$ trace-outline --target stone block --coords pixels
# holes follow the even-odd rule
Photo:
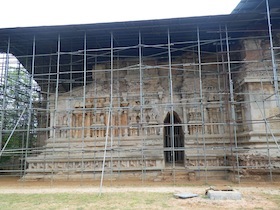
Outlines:
[[[234,190],[232,191],[222,191],[208,190],[207,195],[211,200],[241,200],[242,196],[240,192]]]

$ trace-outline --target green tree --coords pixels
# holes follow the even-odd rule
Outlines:
[[[3,69],[0,69],[1,74],[0,87],[0,109],[2,129],[0,135],[2,135],[2,149],[11,134],[13,134],[9,141],[0,159],[0,169],[19,169],[21,166],[20,161],[24,160],[23,159],[23,150],[26,146],[27,131],[29,134],[29,144],[31,147],[36,138],[36,133],[33,132],[35,127],[37,126],[37,120],[35,112],[31,110],[29,108],[30,102],[30,98],[32,103],[39,100],[39,93],[40,89],[35,81],[31,81],[31,74],[17,61],[17,66],[9,65],[7,74],[5,74]],[[30,130],[27,130],[29,121],[30,111],[31,111],[31,117]],[[12,131],[18,123],[15,132],[12,133]]]

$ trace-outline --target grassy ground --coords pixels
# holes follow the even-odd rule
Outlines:
[[[174,199],[170,193],[151,193],[129,192],[124,193],[107,193],[100,196],[97,194],[84,194],[86,193],[78,194],[63,193],[51,194],[0,194],[0,209],[50,209],[75,209],[79,210],[86,209],[113,209],[111,210],[120,209],[167,209],[171,208],[170,201]]]
[[[19,210],[46,209],[66,209],[72,210],[95,209],[99,210],[108,209],[188,209],[251,209],[257,210],[266,209],[280,210],[280,182],[267,183],[255,182],[247,184],[237,184],[221,182],[211,183],[211,186],[220,187],[229,186],[242,193],[242,199],[237,201],[231,200],[210,200],[204,195],[205,191],[210,185],[198,183],[181,184],[177,186],[163,183],[157,183],[153,182],[149,183],[125,182],[114,183],[114,186],[104,186],[100,197],[99,195],[99,187],[98,183],[88,182],[89,183],[71,182],[42,182],[38,181],[32,182],[22,182],[15,178],[0,178],[0,210],[19,209]],[[198,197],[189,199],[176,199],[172,194],[180,192],[191,192],[199,195]]]
[[[76,210],[93,209],[113,209],[111,210],[122,209],[126,210],[133,209],[253,209],[257,210],[264,209],[280,209],[280,194],[275,194],[259,193],[249,201],[245,201],[247,196],[240,201],[211,201],[205,196],[201,195],[197,198],[183,200],[174,198],[172,193],[141,192],[114,192],[112,193],[105,193],[100,196],[96,193],[80,193],[76,194],[72,193],[30,194],[0,194],[0,209],[10,210],[19,209],[23,210],[28,209],[45,209],[49,210],[62,209]]]

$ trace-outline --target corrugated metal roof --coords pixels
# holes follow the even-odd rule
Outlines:
[[[171,37],[171,42],[176,44],[172,46],[172,55],[176,56],[185,52],[181,50],[182,46],[178,43],[189,41],[184,45],[187,48],[197,42],[197,27],[200,27],[200,38],[202,42],[209,43],[209,40],[219,40],[220,36],[219,31],[221,26],[223,31],[226,24],[227,25],[231,39],[244,36],[255,35],[257,30],[263,30],[262,34],[267,34],[267,22],[265,13],[265,4],[264,0],[242,0],[233,13],[229,15],[207,16],[200,17],[180,18],[156,20],[120,22],[112,23],[87,24],[77,25],[51,26],[0,29],[0,51],[6,52],[8,38],[10,38],[11,44],[10,52],[16,56],[27,69],[30,69],[31,64],[32,46],[34,36],[36,40],[36,51],[35,72],[46,73],[49,71],[49,55],[51,55],[53,67],[52,72],[56,71],[55,65],[56,61],[57,46],[58,34],[61,38],[61,46],[60,71],[69,71],[70,56],[67,52],[78,52],[73,58],[73,69],[78,71],[83,69],[83,63],[81,57],[84,46],[84,38],[85,32],[87,37],[87,49],[91,49],[92,58],[88,59],[88,69],[92,68],[94,61],[97,56],[99,61],[103,59],[109,61],[110,56],[103,51],[96,51],[99,49],[106,48],[110,49],[110,37],[112,32],[114,39],[114,47],[138,46],[138,36],[140,31],[142,38],[142,44],[149,45],[162,44],[167,43],[167,30],[169,29]],[[280,7],[280,1],[270,0],[273,6],[272,21],[273,29],[280,30],[280,13],[274,11],[278,11]],[[119,56],[137,56],[139,52],[137,48],[116,51]],[[145,56],[154,55],[156,54],[161,55],[163,49],[148,47],[142,50]],[[216,50],[216,46],[212,44],[206,44],[201,47],[206,51]],[[66,79],[70,76],[66,74],[60,76]]]
[[[241,0],[240,2],[233,11],[232,14],[243,13],[258,13],[262,14],[266,13],[266,0]],[[278,13],[279,11],[279,5],[280,1],[278,0],[268,0],[268,1],[270,8],[271,13]]]

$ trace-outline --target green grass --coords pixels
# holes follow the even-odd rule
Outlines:
[[[109,209],[110,210],[122,209],[126,210],[137,209],[196,209],[227,209],[229,204],[225,202],[213,201],[209,200],[206,196],[201,195],[196,199],[177,199],[173,197],[173,193],[145,192],[119,192],[105,193],[100,196],[96,193],[54,193],[40,194],[42,193],[34,194],[0,194],[0,209],[11,210],[17,209],[21,210],[40,209],[55,210],[59,209],[76,210],[85,210],[90,209],[105,210]],[[244,209],[245,201],[251,204],[249,209],[259,210],[264,209],[280,209],[280,195],[261,192],[251,192],[247,194],[244,194],[244,198],[240,201],[229,201],[231,209]],[[253,193],[251,197],[250,193]]]
[[[75,194],[67,193],[45,194],[0,194],[0,209],[18,209],[22,210],[27,209],[47,209],[51,210],[60,209],[74,209],[78,210],[91,209],[115,209],[166,209],[172,207],[169,203],[173,198],[172,194],[168,193],[160,193],[128,192],[123,193],[108,193],[98,196],[98,194],[82,193]]]

